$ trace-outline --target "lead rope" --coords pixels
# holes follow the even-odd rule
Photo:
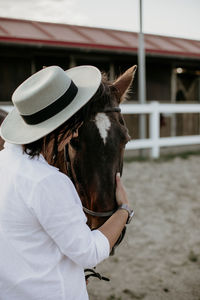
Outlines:
[[[99,279],[99,280],[110,281],[110,279],[106,277],[100,275],[100,273],[98,273],[93,269],[85,269],[84,271],[85,273],[90,272],[92,273],[85,275],[85,280],[87,281],[89,277],[95,277]]]

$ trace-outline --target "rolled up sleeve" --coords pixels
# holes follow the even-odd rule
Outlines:
[[[87,220],[83,212],[80,199],[72,183],[67,176],[58,172],[58,174],[50,175],[36,184],[30,196],[29,203],[31,209],[46,233],[53,239],[62,253],[76,263],[84,268],[89,268],[95,266],[109,256],[110,249],[109,242],[105,235],[98,230],[91,231],[86,222]]]

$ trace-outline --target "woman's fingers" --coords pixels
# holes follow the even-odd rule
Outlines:
[[[125,188],[120,178],[120,173],[117,173],[116,176],[116,200],[118,205],[127,204],[129,204],[125,189]]]

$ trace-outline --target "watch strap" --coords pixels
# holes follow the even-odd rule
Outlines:
[[[134,212],[127,204],[123,204],[119,206],[118,209],[123,209],[127,211],[128,213],[128,218],[126,224],[129,224],[131,220],[134,215]]]

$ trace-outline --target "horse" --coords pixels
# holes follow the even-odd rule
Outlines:
[[[101,226],[117,209],[117,205],[115,196],[116,182],[116,173],[119,172],[122,176],[124,151],[126,143],[130,140],[130,137],[122,115],[121,115],[119,106],[126,96],[133,80],[137,66],[133,66],[124,73],[112,83],[103,78],[99,89],[90,101],[91,105],[90,115],[78,129],[78,137],[72,138],[66,149],[65,153],[59,153],[57,167],[59,168],[70,177],[74,184],[82,202],[84,212],[87,216],[87,223],[92,230]]]

